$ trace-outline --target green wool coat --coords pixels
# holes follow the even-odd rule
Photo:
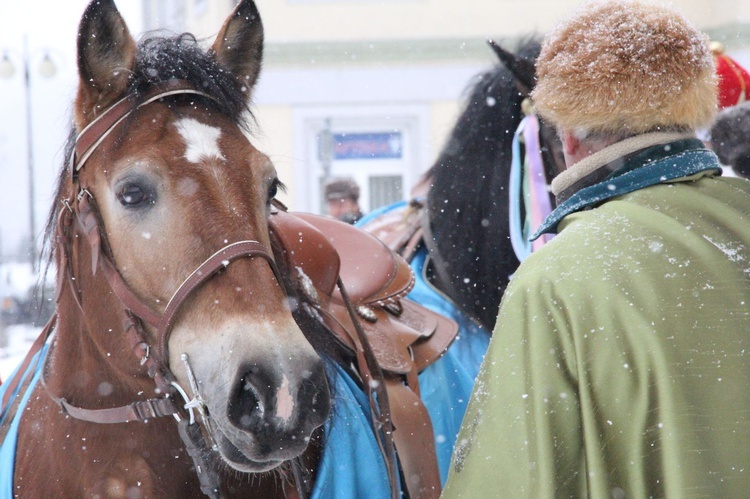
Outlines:
[[[749,497],[750,486],[750,182],[741,179],[716,177],[705,172],[613,198],[593,209],[570,214],[560,222],[558,236],[522,264],[503,298],[497,325],[458,438],[444,498],[529,497],[629,497]]]

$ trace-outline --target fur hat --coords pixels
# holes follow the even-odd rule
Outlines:
[[[354,179],[349,177],[342,177],[340,178],[335,178],[326,183],[324,190],[324,196],[326,201],[334,201],[344,199],[350,199],[356,202],[359,198],[360,192],[360,188]]]
[[[730,107],[746,101],[750,100],[750,74],[733,59],[724,53],[725,51],[723,45],[718,42],[711,42],[710,48],[714,58],[718,80],[718,104],[720,109]]]
[[[662,127],[695,129],[709,126],[716,111],[716,76],[707,38],[682,16],[669,8],[655,4],[621,0],[588,3],[570,19],[558,27],[545,38],[537,65],[538,83],[532,94],[536,110],[547,120],[566,129],[600,133],[642,133]]]

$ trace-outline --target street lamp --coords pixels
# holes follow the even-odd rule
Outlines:
[[[30,238],[30,254],[32,270],[36,272],[37,260],[36,233],[36,224],[34,211],[35,191],[33,154],[33,136],[31,86],[31,57],[29,52],[27,38],[23,38],[23,50],[20,57],[22,68],[24,88],[24,98],[26,118],[28,192],[29,200],[28,207]],[[36,68],[37,74],[45,79],[54,77],[57,72],[57,67],[50,55],[49,51],[44,50],[42,58]],[[3,54],[0,60],[0,78],[9,79],[14,77],[16,72],[16,66],[9,50],[3,50]]]

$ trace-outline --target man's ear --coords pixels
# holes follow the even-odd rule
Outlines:
[[[558,133],[561,139],[563,146],[564,152],[566,156],[576,156],[580,149],[581,145],[581,141],[577,138],[575,134],[566,130],[559,130]]]

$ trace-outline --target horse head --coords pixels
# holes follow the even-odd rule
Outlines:
[[[55,368],[71,360],[91,366],[89,377],[106,378],[112,398],[137,398],[132,389],[143,391],[149,375],[163,376],[196,397],[210,422],[204,429],[226,465],[242,472],[261,472],[303,453],[313,432],[329,414],[330,399],[323,363],[294,320],[271,253],[267,221],[279,183],[272,161],[252,145],[246,125],[248,102],[262,65],[263,29],[258,10],[251,0],[240,1],[206,52],[189,36],[146,39],[137,45],[112,0],[93,0],[86,9],[78,32],[78,65],[80,80],[73,111],[77,139],[72,167],[62,172],[56,214],[62,215],[74,205],[78,220],[68,234],[61,223],[56,237],[69,245],[56,251],[58,269],[66,269],[73,286],[63,285],[58,336],[46,382],[52,391],[79,405],[101,404],[108,397],[85,398],[89,391],[56,376]],[[142,324],[143,338],[126,345],[119,317],[111,311],[120,308],[137,324]],[[63,347],[73,323],[78,336],[70,347]],[[129,350],[140,352],[141,363]]]

